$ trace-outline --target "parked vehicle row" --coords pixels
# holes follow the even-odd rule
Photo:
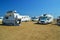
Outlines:
[[[20,22],[25,22],[33,20],[32,21],[42,24],[45,24],[52,23],[54,19],[54,17],[52,15],[48,14],[44,14],[38,17],[32,17],[32,18],[28,16],[26,16],[18,15],[20,14],[15,11],[8,11],[4,17],[3,18],[2,23],[8,25],[20,25],[22,23]],[[60,24],[60,15],[56,20],[58,21],[56,21],[59,26]]]

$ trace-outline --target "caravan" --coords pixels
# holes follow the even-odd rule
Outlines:
[[[32,19],[28,16],[20,16],[21,18],[21,22],[27,22],[31,20]]]
[[[16,11],[8,11],[4,17],[3,18],[2,23],[8,25],[20,25],[21,21],[20,16]]]
[[[13,25],[20,25],[21,22],[30,21],[32,19],[28,16],[23,16],[18,13],[15,11],[8,11],[4,17],[3,18],[2,23],[5,24],[10,25],[8,24]]]
[[[44,14],[40,16],[38,22],[39,23],[43,24],[52,23],[53,21],[53,16],[48,14]]]

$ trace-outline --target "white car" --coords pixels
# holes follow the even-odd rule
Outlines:
[[[38,21],[38,17],[32,17],[31,20],[34,21]]]

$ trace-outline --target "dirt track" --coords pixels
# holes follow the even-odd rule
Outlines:
[[[54,24],[50,24],[46,25],[36,24],[32,22],[24,22],[20,25],[22,26],[8,26],[0,25],[0,40],[60,40],[60,26],[58,26]]]

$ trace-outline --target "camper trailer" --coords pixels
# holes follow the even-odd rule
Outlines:
[[[2,23],[5,25],[20,25],[21,21],[19,13],[18,13],[15,11],[8,11],[4,17],[3,18]]]
[[[57,21],[57,25],[60,25],[60,16],[58,16]]]
[[[45,24],[52,23],[53,21],[53,16],[48,14],[44,14],[40,16],[38,22],[38,23]]]
[[[21,22],[27,22],[31,20],[32,19],[28,16],[24,15],[25,16],[20,16],[21,18]]]

